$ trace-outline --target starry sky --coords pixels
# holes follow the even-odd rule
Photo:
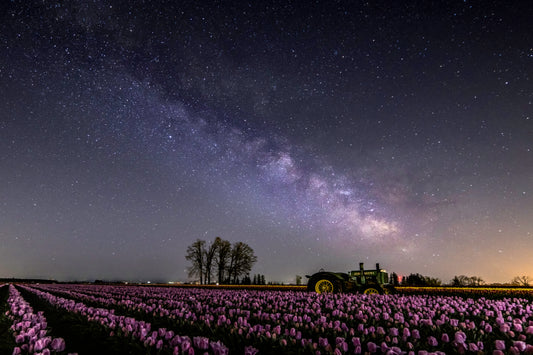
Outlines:
[[[449,281],[455,275],[481,276],[486,282],[507,282],[516,275],[533,275],[533,32],[530,27],[533,10],[530,1],[250,1],[14,1],[3,1],[0,14],[0,277],[40,277],[67,280],[101,279],[187,281],[185,248],[198,238],[210,241],[216,237],[249,243],[259,258],[251,273],[262,273],[268,281],[294,282],[296,275],[311,274],[321,268],[338,271],[354,270],[361,261],[371,267],[376,263],[399,274],[419,273]]]

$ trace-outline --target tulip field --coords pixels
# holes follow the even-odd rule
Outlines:
[[[402,293],[394,295],[320,294],[303,291],[283,291],[259,290],[66,284],[25,285],[0,285],[0,354],[15,354],[288,354],[533,354],[533,306],[530,299],[514,297],[494,298]]]

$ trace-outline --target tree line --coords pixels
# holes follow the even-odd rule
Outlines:
[[[422,275],[418,273],[413,273],[407,276],[401,278],[394,272],[390,274],[390,283],[396,286],[439,286],[443,285],[442,281],[437,278]],[[448,285],[460,287],[463,286],[480,286],[486,284],[484,279],[478,276],[455,275]],[[532,278],[528,276],[515,276],[509,284],[515,286],[529,286],[532,281]]]
[[[243,242],[236,242],[232,245],[230,242],[217,236],[213,242],[208,243],[204,240],[198,239],[187,248],[186,255],[186,259],[192,263],[188,269],[189,277],[198,277],[200,284],[210,284],[215,280],[220,284],[238,284],[241,277],[248,277],[253,265],[258,260],[253,250],[249,245]]]

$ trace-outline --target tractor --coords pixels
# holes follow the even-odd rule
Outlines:
[[[308,291],[313,291],[319,293],[336,293],[349,292],[353,293],[358,292],[366,294],[388,294],[395,293],[394,285],[389,284],[388,274],[385,270],[381,269],[378,262],[375,270],[364,270],[364,263],[359,263],[359,270],[351,271],[347,273],[341,272],[331,272],[322,270],[310,276],[306,275],[309,280],[307,286]]]

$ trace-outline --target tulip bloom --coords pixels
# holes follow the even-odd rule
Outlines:
[[[500,350],[502,351],[506,349],[505,345],[505,341],[503,340],[495,340],[495,346],[496,350]]]
[[[372,342],[368,342],[367,345],[368,351],[371,353],[375,353],[377,350],[377,346],[376,344]]]

